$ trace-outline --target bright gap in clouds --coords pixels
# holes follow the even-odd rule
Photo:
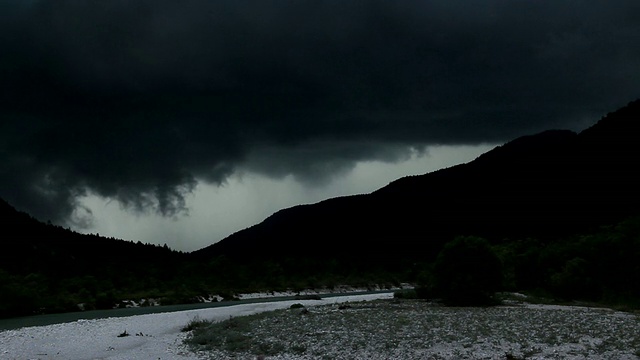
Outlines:
[[[176,218],[164,218],[155,214],[138,214],[122,209],[117,202],[95,196],[89,196],[81,199],[81,203],[93,212],[94,224],[90,229],[76,229],[84,233],[98,233],[103,236],[162,245],[166,243],[172,249],[189,252],[208,246],[238,231],[260,222],[278,210],[301,204],[307,204],[338,196],[368,193],[376,190],[401,177],[427,173],[443,168],[471,161],[481,154],[496,146],[485,144],[476,146],[432,146],[424,153],[415,153],[405,161],[394,163],[374,161],[357,163],[353,170],[345,175],[334,178],[325,185],[312,187],[296,181],[294,177],[288,176],[283,179],[274,179],[248,172],[231,176],[223,186],[217,186],[199,182],[195,192],[186,198],[190,215],[180,215]]]

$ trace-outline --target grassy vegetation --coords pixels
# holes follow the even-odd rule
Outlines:
[[[208,320],[201,319],[200,317],[196,316],[186,325],[180,330],[183,332],[187,332],[195,330],[199,328],[202,328],[207,326],[211,324],[212,322]]]
[[[259,355],[274,355],[282,352],[288,350],[285,343],[274,341],[265,341],[258,339],[251,335],[253,325],[271,314],[265,313],[253,315],[242,317],[232,317],[226,320],[219,322],[204,321],[200,319],[194,319],[182,329],[185,331],[190,331],[191,333],[185,342],[193,347],[193,349],[200,350],[220,350],[232,353],[247,353]],[[291,351],[299,351],[292,347]]]

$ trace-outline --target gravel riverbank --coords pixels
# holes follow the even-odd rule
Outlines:
[[[101,319],[83,319],[67,323],[0,331],[0,360],[60,359],[69,360],[91,360],[95,359],[128,360],[277,359],[281,360],[304,359],[503,359],[640,359],[640,321],[636,315],[607,309],[565,306],[517,304],[487,308],[449,308],[422,301],[392,299],[392,293],[324,298],[320,300],[291,300],[278,302],[243,304],[224,307]],[[180,331],[196,318],[218,326],[212,337],[228,334],[230,328],[236,336],[234,341],[223,340],[222,344],[230,344],[235,346],[218,345],[206,350],[197,350],[184,343],[193,333]],[[128,336],[120,336],[126,331]]]
[[[0,331],[0,360],[139,360],[193,360],[202,359],[201,355],[189,351],[182,341],[188,335],[180,330],[195,317],[217,322],[234,317],[241,317],[290,307],[293,303],[301,303],[310,308],[314,306],[356,301],[392,298],[392,293],[378,293],[374,294],[327,297],[320,300],[291,300],[272,302],[258,302],[219,307],[118,317],[110,317],[95,319],[80,319],[69,322],[40,326],[33,326]],[[119,336],[126,332],[129,336]]]
[[[640,354],[640,321],[636,315],[606,309],[564,306],[533,305],[525,304],[484,308],[449,308],[422,301],[410,300],[376,300],[291,309],[284,309],[234,320],[236,325],[226,324],[201,335],[217,341],[217,345],[197,353],[204,359],[380,359],[637,359]],[[221,339],[215,336],[226,334],[236,338]]]

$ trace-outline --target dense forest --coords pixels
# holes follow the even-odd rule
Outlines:
[[[133,300],[143,305],[153,305],[148,301],[153,298],[160,304],[193,303],[215,293],[232,300],[236,292],[332,287],[343,284],[363,286],[384,285],[392,286],[408,282],[427,288],[431,286],[437,266],[436,260],[398,263],[391,267],[365,266],[362,262],[333,258],[285,258],[278,261],[268,259],[246,263],[232,260],[223,255],[206,260],[195,260],[188,254],[173,251],[165,247],[103,238],[93,235],[81,235],[55,226],[40,223],[39,233],[50,241],[68,239],[68,247],[48,246],[36,243],[29,245],[29,256],[11,259],[3,254],[0,272],[0,316],[8,317],[58,312],[111,308],[126,305],[125,300]],[[590,233],[577,234],[552,240],[535,238],[504,239],[493,242],[477,237],[489,245],[491,252],[499,258],[501,282],[493,290],[518,291],[564,300],[584,300],[637,308],[640,304],[640,226],[640,216],[633,216]],[[484,272],[489,264],[475,262],[467,258],[459,270],[472,274]],[[85,244],[104,243],[98,248]]]
[[[197,252],[183,253],[160,246],[78,233],[40,221],[0,200],[1,237],[0,245],[0,317],[119,307],[129,300],[145,305],[197,302],[215,293],[231,300],[237,292],[291,290],[345,285],[360,286],[414,284],[428,296],[466,295],[468,287],[454,286],[472,275],[492,274],[478,292],[503,290],[528,292],[564,300],[584,300],[638,307],[640,303],[640,201],[640,162],[635,150],[640,118],[640,100],[602,118],[598,123],[578,134],[560,129],[514,139],[468,163],[419,176],[402,178],[370,194],[331,199],[315,204],[284,209],[259,223]]]
[[[2,247],[0,254],[0,317],[9,317],[49,313],[97,309],[106,309],[127,305],[126,301],[131,300],[144,306],[199,302],[211,295],[219,295],[226,299],[233,299],[238,292],[292,290],[344,284],[362,285],[397,282],[401,278],[395,278],[390,274],[375,273],[363,268],[352,268],[351,264],[340,264],[332,260],[293,258],[277,261],[270,259],[249,263],[239,262],[222,255],[205,259],[162,246],[102,237],[97,234],[85,235],[48,223],[44,223],[0,200],[0,216],[3,228]]]

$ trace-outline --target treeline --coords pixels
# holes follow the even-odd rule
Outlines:
[[[231,300],[237,293],[265,291],[298,290],[347,284],[362,286],[373,284],[399,284],[402,275],[355,260],[319,258],[311,251],[309,257],[286,257],[275,259],[261,259],[218,256],[205,258],[173,250],[167,247],[102,237],[97,234],[85,235],[52,224],[40,222],[26,214],[16,211],[5,203],[1,216],[5,235],[0,239],[3,251],[0,252],[0,318],[85,310],[106,309],[128,305],[129,300],[145,306],[179,304],[199,302],[211,295],[218,295]]]
[[[451,305],[485,305],[495,303],[494,294],[499,291],[515,291],[559,301],[584,301],[635,309],[640,307],[640,216],[628,218],[614,225],[604,227],[592,233],[544,240],[534,238],[516,239],[505,239],[492,243],[484,238],[472,236],[460,236],[445,244],[435,260],[427,265],[417,279],[418,286],[417,295],[424,298],[437,298]]]
[[[1,256],[0,273],[0,317],[7,317],[71,311],[114,308],[125,295],[130,296],[139,292],[158,296],[172,289],[175,273],[185,255],[160,246],[103,238],[96,235],[83,235],[64,230],[65,241],[45,237],[32,241],[22,241],[20,251],[5,252],[6,256]]]
[[[532,238],[505,242],[494,246],[495,250],[504,263],[505,288],[512,290],[526,290],[550,295],[565,300],[580,300],[595,301],[610,304],[625,304],[635,307],[640,306],[640,230],[640,216],[635,216],[590,234],[582,234],[551,241],[543,241]]]
[[[367,286],[380,285],[389,287],[399,285],[403,274],[373,269],[356,268],[334,260],[306,259],[286,259],[282,262],[266,261],[255,263],[237,262],[223,256],[204,261],[195,262],[184,254],[175,254],[153,262],[137,263],[135,259],[128,257],[129,263],[109,263],[72,272],[56,271],[11,272],[0,268],[0,317],[10,317],[98,309],[106,309],[127,306],[131,300],[143,306],[195,303],[200,302],[212,295],[218,295],[231,301],[239,293],[292,290],[297,291],[312,288],[332,288],[339,285]]]
[[[0,265],[0,317],[9,317],[71,311],[112,308],[126,305],[125,300],[132,300],[142,305],[169,304],[198,302],[210,295],[219,295],[232,300],[237,293],[263,291],[298,290],[344,285],[361,286],[396,286],[403,282],[417,284],[425,296],[449,296],[452,303],[471,304],[476,296],[485,301],[493,291],[519,291],[562,300],[582,300],[640,308],[640,220],[638,215],[587,234],[582,234],[553,239],[487,239],[471,236],[458,237],[447,242],[436,257],[426,253],[422,261],[401,258],[383,259],[334,256],[315,256],[311,249],[306,256],[287,256],[264,259],[218,256],[204,258],[158,246],[66,232],[66,247],[57,247],[46,241],[32,241],[29,246],[31,256],[9,259],[6,255]],[[92,242],[96,244],[105,241],[101,246],[88,246]]]

